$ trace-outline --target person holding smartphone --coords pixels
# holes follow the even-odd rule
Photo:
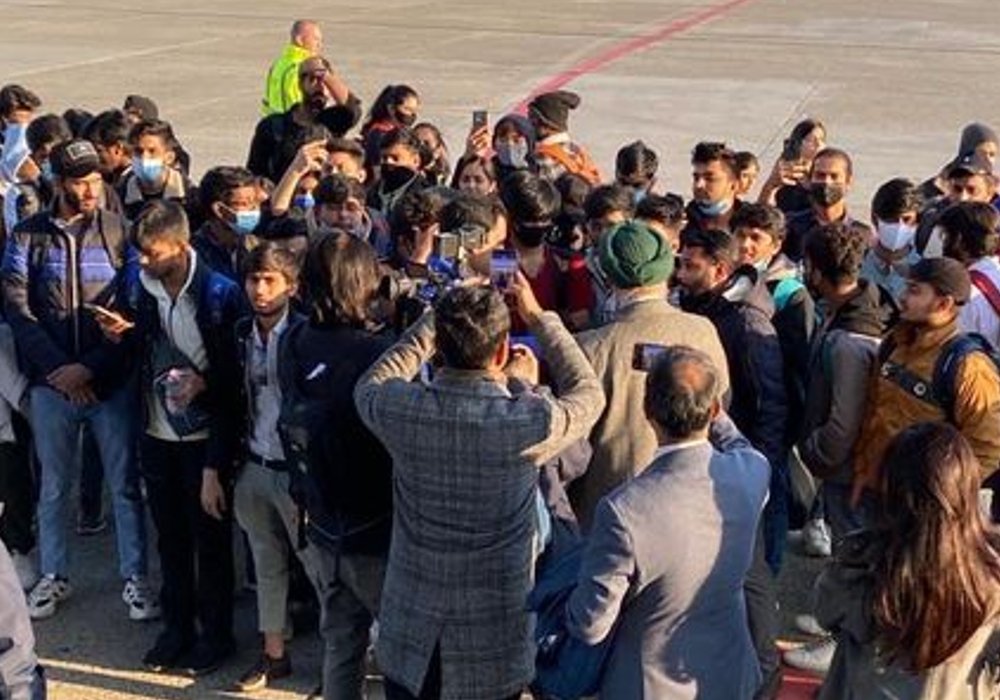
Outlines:
[[[797,123],[784,143],[782,151],[769,176],[762,186],[757,202],[777,206],[785,214],[810,208],[810,202],[806,185],[811,164],[814,157],[826,146],[827,136],[826,128],[820,120],[809,118]]]

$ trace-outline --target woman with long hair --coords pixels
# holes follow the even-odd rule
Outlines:
[[[943,700],[1000,698],[1000,533],[988,521],[980,505],[980,466],[970,446],[956,429],[944,423],[922,423],[905,430],[890,444],[883,462],[885,493],[876,507],[872,528],[847,536],[838,544],[834,559],[816,583],[817,621],[836,636],[838,645],[820,700]]]
[[[401,128],[410,129],[415,125],[420,107],[420,99],[416,90],[406,84],[386,85],[374,101],[361,128],[361,134],[366,157],[366,167],[371,168],[378,165],[381,140],[386,133]]]

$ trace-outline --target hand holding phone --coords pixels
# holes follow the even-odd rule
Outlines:
[[[486,128],[488,124],[488,112],[484,109],[473,110],[472,119],[473,132]]]
[[[124,333],[135,326],[134,322],[130,321],[120,314],[116,312],[99,305],[91,303],[84,303],[83,307],[95,315],[95,319],[106,337],[113,342],[119,342]]]

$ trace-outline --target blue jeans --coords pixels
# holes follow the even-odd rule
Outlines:
[[[115,520],[120,575],[125,578],[146,573],[146,536],[135,444],[135,431],[139,411],[133,383],[129,383],[106,400],[90,405],[76,406],[51,387],[35,386],[31,392],[31,413],[36,449],[41,468],[40,491],[38,505],[39,548],[41,573],[65,576],[68,572],[67,532],[73,483],[79,463],[80,427],[88,424],[98,449],[111,495]]]
[[[768,500],[765,506],[762,518],[766,562],[772,573],[776,575],[780,572],[789,526],[790,477],[787,462],[772,466]]]

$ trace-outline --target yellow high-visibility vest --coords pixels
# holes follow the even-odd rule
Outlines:
[[[262,103],[262,115],[267,116],[273,114],[286,112],[300,102],[303,97],[299,86],[298,69],[300,64],[312,55],[310,51],[295,44],[289,44],[285,49],[281,57],[272,64],[268,72],[265,93]]]

